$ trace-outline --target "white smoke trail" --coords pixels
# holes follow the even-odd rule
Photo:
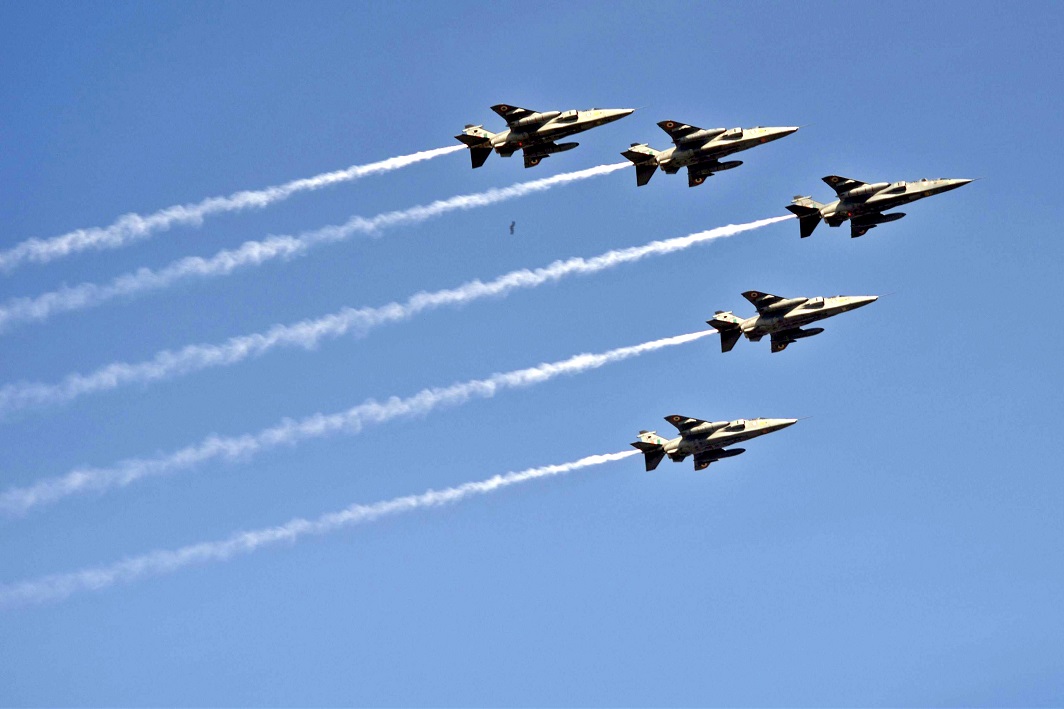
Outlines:
[[[221,213],[264,207],[286,199],[297,193],[316,190],[340,183],[352,181],[369,175],[395,170],[415,163],[463,150],[465,145],[456,145],[406,155],[326,173],[255,191],[240,191],[225,197],[211,197],[197,203],[171,206],[147,215],[131,213],[122,216],[109,226],[75,230],[62,235],[46,239],[31,238],[0,254],[0,270],[9,271],[26,262],[44,263],[87,250],[115,249],[148,238],[157,232],[167,230],[176,225],[201,225],[205,217]]]
[[[128,583],[146,577],[173,573],[189,565],[223,561],[267,547],[283,543],[291,544],[303,537],[329,534],[353,525],[373,522],[382,517],[415,510],[452,504],[473,496],[486,495],[510,486],[545,477],[558,475],[627,458],[639,452],[634,450],[609,454],[588,456],[573,462],[528,469],[440,490],[429,490],[419,495],[411,495],[366,505],[354,504],[340,511],[324,514],[315,519],[295,518],[280,526],[236,533],[225,539],[191,545],[172,550],[159,550],[133,557],[108,565],[6,585],[0,585],[0,607],[61,600],[77,592],[102,590],[119,583]]]
[[[492,398],[497,392],[543,383],[564,375],[574,375],[664,348],[688,343],[716,333],[716,330],[706,330],[614,349],[603,353],[585,353],[560,361],[493,375],[486,378],[458,383],[442,388],[425,389],[407,398],[392,397],[383,402],[369,400],[345,411],[330,414],[318,413],[299,420],[285,419],[279,424],[252,434],[228,437],[212,435],[200,442],[160,457],[125,460],[109,468],[80,468],[58,477],[45,479],[26,487],[9,489],[0,495],[0,513],[18,514],[74,494],[126,486],[145,477],[168,474],[212,460],[243,460],[277,447],[340,433],[357,434],[367,425],[384,423],[398,418],[425,415],[442,406],[458,405],[473,399]]]
[[[402,303],[394,302],[378,307],[346,308],[319,318],[286,325],[274,325],[265,331],[231,338],[223,343],[190,345],[176,351],[163,350],[149,360],[136,363],[114,362],[87,374],[71,374],[56,384],[28,383],[10,384],[0,388],[0,415],[31,406],[66,402],[87,394],[114,389],[128,384],[144,384],[213,367],[229,366],[279,347],[290,346],[313,349],[324,339],[339,337],[350,332],[364,333],[373,327],[410,318],[424,312],[448,305],[459,305],[483,298],[504,296],[514,290],[532,288],[571,276],[592,274],[653,256],[666,255],[700,244],[794,218],[788,215],[737,225],[730,225],[671,239],[651,242],[646,245],[609,251],[593,258],[576,257],[557,261],[543,268],[514,270],[486,283],[476,279],[451,289],[417,293]]]
[[[124,274],[105,284],[84,283],[35,296],[10,299],[0,306],[0,333],[19,322],[42,321],[57,313],[84,309],[100,305],[113,299],[165,288],[184,279],[223,276],[243,267],[256,266],[275,259],[288,259],[302,255],[315,246],[346,240],[358,233],[375,235],[385,228],[422,222],[456,210],[464,210],[487,206],[550,189],[557,186],[617,171],[629,165],[619,163],[591,168],[477,193],[457,196],[408,209],[383,213],[369,219],[357,216],[342,225],[333,225],[294,236],[272,236],[260,241],[249,241],[235,249],[222,250],[210,258],[186,257],[157,270],[143,268]]]

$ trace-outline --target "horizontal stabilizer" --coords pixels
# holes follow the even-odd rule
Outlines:
[[[741,336],[741,331],[738,327],[727,331],[721,330],[720,333],[721,349],[723,353],[730,352],[739,340]]]
[[[821,221],[821,213],[819,208],[812,206],[801,204],[791,204],[786,207],[787,210],[794,214],[799,218],[801,238],[805,238],[811,235]]]
[[[481,167],[492,153],[492,149],[489,147],[470,147],[470,152],[472,167],[474,169]]]
[[[637,186],[646,186],[655,173],[658,167],[656,162],[654,163],[644,163],[636,165]]]
[[[632,144],[630,149],[621,153],[624,157],[634,163],[636,168],[637,186],[643,186],[647,184],[655,173],[658,167],[657,156],[659,152],[651,148],[646,144]]]
[[[707,323],[716,329],[720,334],[721,350],[724,353],[731,351],[742,335],[741,325],[740,327],[741,320],[731,313],[723,312],[718,312],[713,319],[707,321]]]
[[[665,451],[663,446],[641,440],[631,443],[632,446],[642,451],[645,457],[645,465],[646,471],[653,471],[658,466],[665,456]]]
[[[492,150],[491,145],[491,138],[495,135],[479,126],[467,125],[463,133],[454,137],[467,146],[470,150],[472,166],[474,169],[482,166],[490,155]]]

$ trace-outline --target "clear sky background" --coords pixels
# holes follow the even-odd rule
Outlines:
[[[792,195],[832,196],[820,176],[836,173],[871,182],[971,176],[986,179],[904,209],[909,216],[858,239],[825,226],[803,241],[793,220],[634,266],[433,313],[305,350],[280,350],[244,363],[13,414],[0,421],[0,485],[6,490],[71,470],[172,451],[212,433],[240,436],[292,418],[700,329],[716,309],[752,312],[740,293],[751,288],[785,295],[894,294],[828,322],[826,333],[772,356],[765,341],[721,354],[715,337],[427,415],[279,449],[244,462],[216,463],[0,519],[0,583],[12,584],[365,503],[626,448],[641,427],[672,432],[661,417],[675,412],[706,419],[812,416],[702,473],[667,462],[650,475],[636,458],[215,563],[47,603],[0,609],[0,704],[22,705],[1059,705],[1064,702],[1064,481],[1062,477],[1061,152],[1064,9],[1059,3],[418,3],[5,3],[0,4],[0,248],[167,207],[450,144],[464,123],[503,127],[489,106],[503,101],[536,109],[642,107],[633,116],[577,137],[581,145],[530,170],[495,155],[473,172],[465,152],[164,233],[132,247],[21,267],[0,280],[4,301],[261,239],[620,160],[629,142],[669,146],[656,121],[670,118],[701,126],[804,125],[797,134],[738,156],[746,164],[690,190],[683,175],[658,175],[640,190],[630,169],[508,202],[319,248],[308,255],[32,323],[0,333],[0,382],[41,381],[324,314],[345,306],[370,306],[512,270],[782,214]]]

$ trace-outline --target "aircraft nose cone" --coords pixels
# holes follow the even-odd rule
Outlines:
[[[799,130],[799,127],[795,126],[789,127],[784,127],[779,130],[784,135],[790,135]]]
[[[784,419],[773,419],[771,426],[773,431],[778,431],[793,425],[798,422],[798,419],[792,418],[786,418]]]
[[[854,302],[856,303],[857,307],[860,307],[869,304],[878,300],[879,296],[873,296],[859,296],[854,298]]]
[[[636,108],[625,108],[623,109],[607,109],[605,112],[609,121],[615,121],[630,115],[635,112]]]
[[[965,179],[952,179],[946,180],[946,190],[950,190],[955,189],[968,184],[974,181],[973,179]]]

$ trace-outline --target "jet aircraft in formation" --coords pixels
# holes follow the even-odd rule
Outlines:
[[[501,157],[509,157],[519,149],[523,152],[525,168],[533,167],[552,154],[569,150],[578,146],[577,142],[554,143],[559,139],[602,125],[616,121],[633,113],[635,109],[599,109],[538,112],[505,104],[498,104],[490,108],[507,121],[507,129],[497,134],[486,130],[480,125],[466,125],[462,133],[455,138],[469,147],[473,169],[481,167],[494,149]]]
[[[780,430],[796,423],[797,419],[780,419],[760,418],[744,420],[709,422],[680,415],[669,415],[664,419],[677,428],[681,435],[672,439],[666,439],[651,431],[640,431],[638,440],[630,444],[644,453],[647,472],[654,470],[666,455],[674,462],[682,462],[687,456],[693,456],[694,470],[703,470],[714,462],[743,453],[746,449],[736,448],[725,450],[727,446]]]
[[[708,323],[720,332],[722,352],[730,352],[742,334],[755,343],[768,334],[771,339],[771,349],[773,353],[782,351],[796,340],[820,334],[824,328],[801,329],[804,325],[864,306],[877,300],[879,296],[864,296],[806,297],[786,298],[757,291],[748,291],[741,294],[757,308],[757,314],[748,318],[739,318],[729,311],[718,311]]]
[[[637,186],[647,185],[659,166],[666,174],[674,174],[682,168],[687,166],[689,187],[697,186],[714,173],[738,167],[743,163],[737,160],[719,162],[722,157],[782,138],[797,131],[799,127],[785,127],[723,128],[705,129],[671,120],[666,120],[657,123],[672,139],[674,147],[661,151],[654,150],[647,144],[634,143],[621,154],[636,165]]]
[[[560,139],[626,117],[636,109],[599,109],[538,112],[501,103],[490,108],[507,121],[507,129],[495,134],[478,125],[468,125],[456,139],[469,147],[473,169],[482,166],[493,150],[506,158],[521,149],[525,168],[536,166],[548,156],[577,147],[576,142],[556,143]],[[686,167],[690,188],[701,184],[714,173],[741,166],[741,160],[721,161],[723,157],[790,135],[799,129],[793,126],[722,129],[705,129],[667,119],[657,124],[671,137],[674,147],[659,152],[646,144],[633,143],[622,155],[636,165],[637,186],[646,185],[659,168],[671,175]],[[809,237],[822,219],[835,228],[849,219],[852,237],[860,237],[876,226],[905,217],[904,213],[884,214],[889,209],[968,184],[970,179],[925,179],[915,182],[867,183],[833,174],[822,179],[838,194],[835,201],[824,205],[808,197],[796,196],[787,209],[799,218],[801,237]],[[802,328],[808,324],[873,303],[879,296],[851,296],[786,298],[757,291],[748,291],[741,294],[757,308],[757,315],[743,319],[728,311],[718,311],[708,323],[720,332],[722,352],[731,351],[742,335],[754,342],[770,336],[772,352],[780,352],[797,340],[823,333],[823,327]],[[640,431],[639,440],[630,444],[644,453],[647,472],[655,469],[666,456],[677,463],[693,455],[695,471],[704,469],[714,462],[743,453],[744,449],[726,447],[791,426],[797,419],[758,419],[712,422],[672,414],[665,419],[678,429],[680,436],[667,440],[653,431]]]
[[[796,196],[787,209],[799,217],[801,238],[809,237],[822,219],[831,227],[837,227],[849,219],[851,226],[851,238],[860,237],[879,224],[890,222],[904,217],[905,213],[882,214],[886,210],[930,196],[951,190],[970,183],[972,179],[924,179],[914,182],[875,183],[871,184],[836,175],[821,178],[837,192],[838,200],[824,205],[806,196]]]

